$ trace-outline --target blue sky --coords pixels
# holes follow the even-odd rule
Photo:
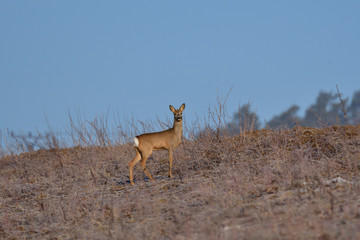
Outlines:
[[[360,1],[259,1],[171,1],[167,0],[141,1],[58,1],[38,0],[34,1],[0,1],[0,129],[31,131],[46,128],[45,116],[53,127],[61,131],[68,123],[68,113],[78,110],[89,120],[109,110],[123,116],[140,120],[171,117],[168,104],[178,107],[185,101],[186,105],[185,115],[187,123],[206,115],[209,106],[216,103],[217,88],[224,96],[233,86],[227,106],[230,115],[241,105],[250,101],[262,120],[269,120],[293,104],[298,104],[303,112],[315,99],[320,90],[336,92],[336,83],[345,97],[351,97],[354,91],[360,89]]]

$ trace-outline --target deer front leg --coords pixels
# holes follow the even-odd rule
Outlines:
[[[169,164],[169,177],[172,178],[173,178],[172,172],[172,168],[173,154],[173,150],[171,149],[168,150]]]

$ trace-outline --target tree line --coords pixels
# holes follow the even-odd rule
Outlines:
[[[336,124],[338,125],[351,124],[360,124],[360,90],[354,92],[351,99],[342,97],[339,91],[337,93],[322,91],[320,91],[314,103],[307,108],[303,117],[298,114],[300,107],[296,104],[291,106],[286,110],[278,115],[275,115],[270,121],[266,122],[264,126],[261,124],[259,116],[252,110],[250,102],[241,106],[240,106],[238,111],[234,113],[232,121],[227,124],[228,131],[234,134],[251,129],[259,129],[263,127],[268,129],[291,128],[298,125],[308,127],[323,127]]]

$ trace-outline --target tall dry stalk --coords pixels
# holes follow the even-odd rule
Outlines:
[[[342,107],[342,111],[345,119],[345,123],[347,126],[348,122],[347,112],[346,109],[345,104],[341,96],[341,94],[339,90],[338,85],[336,85],[338,96]]]

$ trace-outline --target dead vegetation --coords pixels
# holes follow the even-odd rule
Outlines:
[[[148,167],[157,180],[152,182],[147,181],[140,167],[135,167],[135,177],[136,185],[132,187],[128,181],[128,163],[133,157],[133,146],[129,144],[100,144],[91,147],[57,148],[26,153],[5,155],[0,159],[0,239],[280,239],[360,239],[360,125],[354,126],[348,125],[318,129],[299,127],[289,130],[262,130],[245,132],[236,136],[206,133],[195,139],[185,140],[174,153],[173,179],[167,179],[167,157],[165,152],[155,152],[148,162]]]

